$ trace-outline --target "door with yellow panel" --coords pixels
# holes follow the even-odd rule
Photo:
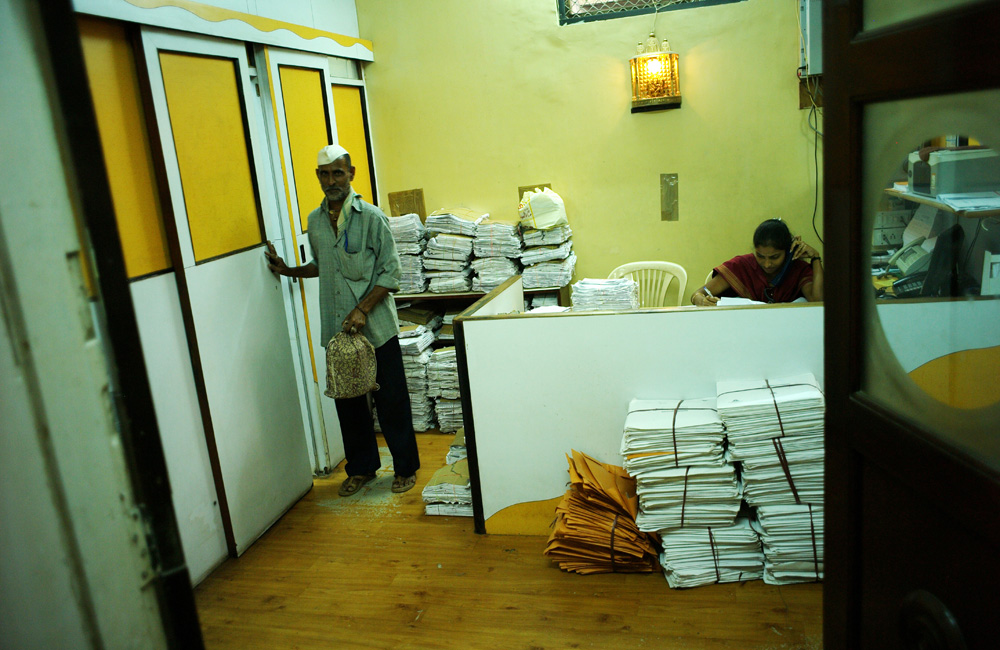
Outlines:
[[[261,94],[273,131],[269,136],[280,154],[272,159],[274,175],[285,184],[285,199],[280,206],[284,256],[288,263],[306,264],[313,260],[308,240],[308,217],[321,203],[323,195],[315,174],[317,150],[330,143],[339,143],[350,152],[356,174],[352,186],[365,200],[372,201],[373,175],[362,103],[360,80],[355,63],[344,59],[267,47],[259,50],[257,58],[258,75],[262,83],[266,79],[269,92]],[[295,298],[296,321],[302,324],[301,335],[295,343],[312,370],[304,375],[313,382],[307,392],[311,419],[314,423],[311,445],[315,470],[320,473],[333,467],[345,457],[334,401],[320,398],[325,389],[324,344],[320,337],[318,282],[313,278],[292,285],[291,293]]]
[[[263,254],[265,240],[279,238],[276,195],[269,167],[256,95],[243,43],[143,29],[142,47],[171,208],[165,210],[164,222],[172,252],[207,442],[213,465],[230,554],[240,554],[312,486],[281,282],[267,269]]]

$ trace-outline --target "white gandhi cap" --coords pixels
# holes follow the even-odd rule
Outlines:
[[[322,148],[319,152],[317,158],[317,164],[322,165],[331,164],[337,159],[349,153],[346,149],[337,144],[331,144]]]

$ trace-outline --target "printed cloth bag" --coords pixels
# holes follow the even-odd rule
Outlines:
[[[531,190],[524,193],[518,207],[521,226],[525,229],[548,230],[568,223],[563,199],[548,187],[539,189]]]
[[[364,335],[360,333],[351,334],[342,331],[333,336],[326,348],[327,380],[326,396],[336,399],[343,399],[357,397],[379,388],[376,379],[377,366],[374,348]]]

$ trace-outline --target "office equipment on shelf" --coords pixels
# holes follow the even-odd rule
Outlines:
[[[903,233],[913,215],[913,210],[889,210],[877,212],[873,228],[872,247],[881,247],[897,246],[903,243]]]
[[[897,267],[902,275],[906,275],[923,271],[927,266],[930,260],[930,254],[922,247],[926,239],[922,236],[911,241],[902,247],[887,260],[887,267]]]
[[[892,284],[894,296],[899,299],[916,297],[920,295],[923,289],[925,279],[927,274],[925,270],[896,280]]]
[[[908,179],[910,192],[932,196],[951,193],[964,193],[1000,190],[1000,156],[996,151],[986,148],[964,147],[962,148],[943,148],[923,153],[917,151],[909,154]]]

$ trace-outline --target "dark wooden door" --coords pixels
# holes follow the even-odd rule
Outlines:
[[[824,202],[826,285],[826,382],[828,403],[826,487],[824,626],[825,648],[1000,648],[1000,595],[1000,408],[995,397],[1000,374],[996,353],[1000,319],[995,319],[997,300],[969,295],[894,301],[876,298],[872,277],[872,227],[878,211],[921,205],[888,197],[895,181],[905,181],[907,154],[949,135],[1000,148],[1000,2],[826,0],[824,10]],[[956,266],[963,275],[982,268],[983,242],[994,241],[1000,231],[996,217],[961,216],[943,209],[940,219],[959,226],[967,237]]]

